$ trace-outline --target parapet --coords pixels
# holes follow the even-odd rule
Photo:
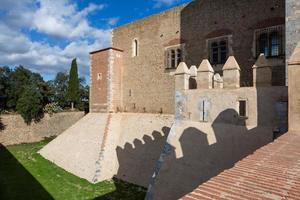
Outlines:
[[[196,77],[198,89],[212,89],[213,87],[213,81],[214,71],[210,63],[207,59],[204,59],[201,63],[197,71],[197,79]]]
[[[217,88],[222,89],[223,87],[223,80],[221,76],[219,75],[221,74],[216,73],[214,76],[213,83],[214,81],[214,88]]]
[[[239,65],[236,60],[234,56],[230,56],[227,60],[223,68],[223,80],[224,88],[239,88],[240,86],[240,69]]]
[[[264,55],[265,54],[260,54],[256,62],[253,66],[253,83],[254,87],[264,87],[271,86],[272,84],[272,68],[268,61]]]
[[[175,72],[175,90],[188,90],[189,88],[189,84],[190,72],[185,62],[181,62],[178,66]]]

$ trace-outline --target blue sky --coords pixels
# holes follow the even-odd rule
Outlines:
[[[89,71],[89,52],[95,50],[110,46],[111,32],[113,28],[162,11],[183,3],[189,2],[191,0],[131,0],[127,1],[121,0],[0,0],[0,66],[13,66],[23,65],[34,71],[42,74],[46,80],[52,79],[56,73],[62,71],[67,73],[72,59],[76,57],[78,64],[80,75],[85,76],[88,81]]]

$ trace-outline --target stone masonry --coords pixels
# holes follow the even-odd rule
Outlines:
[[[122,72],[120,77],[112,76],[116,78],[113,83],[121,82],[120,91],[121,103],[114,103],[114,107],[110,111],[120,110],[128,112],[167,113],[174,114],[174,73],[177,68],[167,68],[166,50],[170,48],[180,47],[183,61],[189,66],[194,65],[198,66],[203,59],[209,59],[210,55],[209,44],[211,40],[225,37],[228,38],[228,57],[234,55],[240,66],[240,87],[252,86],[252,67],[256,60],[256,46],[255,35],[256,31],[276,26],[284,26],[285,20],[285,0],[238,0],[216,0],[212,2],[208,0],[202,1],[196,0],[169,10],[117,28],[113,30],[112,46],[122,50],[122,63],[119,67]],[[109,92],[109,79],[104,74],[108,72],[108,68],[103,69],[102,76],[106,83],[102,83],[102,92],[98,89],[102,82],[97,80],[97,70],[104,66],[108,66],[107,60],[108,52],[102,51],[92,52],[92,65],[91,70],[92,82],[92,100],[91,111],[107,111]],[[284,56],[269,59],[272,66],[272,84],[277,85],[285,85],[285,60]],[[223,65],[212,65],[214,72],[223,76],[222,71]],[[137,56],[133,55],[137,49]],[[99,93],[93,94],[96,90]],[[137,48],[133,48],[136,43]]]

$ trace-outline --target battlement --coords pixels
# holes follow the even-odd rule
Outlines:
[[[180,63],[175,73],[175,89],[176,97],[175,110],[177,110],[176,115],[182,115],[178,118],[187,120],[208,123],[216,122],[216,118],[225,110],[230,109],[236,111],[233,113],[229,113],[216,123],[234,124],[233,125],[263,126],[270,127],[283,132],[287,130],[287,113],[288,89],[284,86],[272,86],[272,69],[270,63],[262,53],[253,66],[253,87],[240,87],[240,67],[234,56],[230,56],[223,67],[222,71],[223,77],[219,73],[215,73],[209,61],[205,58],[197,69],[194,65],[189,70],[187,65],[183,62]]]
[[[189,70],[185,62],[181,62],[177,68],[175,72],[175,90],[181,90],[208,89],[231,89],[240,88],[240,67],[237,61],[234,56],[230,56],[227,60],[222,69],[223,76],[215,72],[209,60],[205,59],[202,61],[198,68],[195,66],[191,66]],[[263,54],[261,54],[253,66],[253,87],[272,87],[272,66]]]

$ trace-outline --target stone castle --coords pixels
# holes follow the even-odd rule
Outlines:
[[[296,94],[299,89],[295,76],[290,72],[288,80],[286,63],[293,51],[296,42],[286,38],[286,27],[291,29],[291,25],[286,25],[285,18],[286,1],[282,0],[196,0],[169,10],[117,28],[113,30],[112,47],[91,52],[91,66],[90,113],[80,121],[50,143],[40,151],[41,155],[68,171],[91,182],[95,183],[115,177],[148,188],[146,199],[179,199],[219,173],[234,166],[235,163],[287,131],[288,127],[293,130],[300,130],[298,123],[300,114],[292,110],[300,110],[298,103],[299,98]],[[289,70],[298,75],[300,42],[291,60]],[[290,111],[288,120],[288,99],[290,103]],[[293,88],[286,87],[287,80]],[[285,51],[287,42],[290,50]],[[299,37],[294,33],[293,38]]]
[[[189,67],[193,65],[199,66],[203,59],[208,59],[212,66],[215,73],[219,73],[222,78],[222,69],[229,56],[234,56],[241,68],[240,72],[241,76],[240,83],[241,87],[253,86],[252,67],[261,53],[265,54],[272,69],[271,85],[276,86],[285,86],[285,0],[266,0],[262,1],[256,0],[251,1],[245,0],[219,0],[209,1],[194,1],[167,11],[117,28],[113,30],[112,48],[91,52],[91,112],[116,112],[163,113],[174,114],[174,73],[179,63],[183,60]]]

